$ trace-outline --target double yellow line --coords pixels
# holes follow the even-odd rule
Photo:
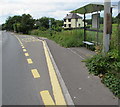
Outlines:
[[[45,41],[42,41],[45,54],[47,65],[48,65],[48,69],[50,77],[52,88],[55,101],[55,104],[51,97],[48,93],[48,91],[45,91],[39,93],[41,94],[44,104],[47,105],[66,105],[66,103],[63,95],[62,90],[60,86],[59,82],[57,78],[57,76],[55,72],[54,66],[53,65],[49,54],[47,49]],[[48,100],[49,98],[49,102]]]

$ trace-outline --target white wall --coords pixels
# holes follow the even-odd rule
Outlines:
[[[69,28],[69,24],[71,24],[71,28],[82,27],[84,27],[84,21],[83,23],[82,19],[78,19],[78,21],[75,20],[77,19],[71,19],[71,22],[68,22],[68,19],[65,20],[67,21],[63,23],[66,24],[66,27],[63,28]],[[79,25],[80,23],[80,27]]]

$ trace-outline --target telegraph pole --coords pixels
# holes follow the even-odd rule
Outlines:
[[[111,24],[112,24],[111,19],[112,21],[111,16],[111,0],[104,0],[104,26],[103,39],[103,55],[105,56],[108,51],[109,51],[110,41],[111,29],[112,31]]]

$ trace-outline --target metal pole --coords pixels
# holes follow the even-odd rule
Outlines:
[[[111,17],[111,13],[110,11],[111,5],[111,0],[104,0],[104,27],[103,40],[103,56],[104,54],[104,57],[109,50],[110,42],[110,25],[111,27],[110,23],[111,18],[110,20]]]
[[[86,41],[86,27],[85,20],[86,16],[85,18],[85,12],[84,14],[84,41]]]
[[[118,51],[119,61],[120,59],[120,0],[118,3]]]
[[[99,22],[98,13],[98,9],[97,12],[97,47],[98,45],[98,29],[99,31],[98,22],[99,24],[98,20]],[[98,7],[97,6],[97,8],[98,8]]]

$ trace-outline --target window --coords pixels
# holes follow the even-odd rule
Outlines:
[[[68,19],[68,22],[71,22],[71,19]]]
[[[69,24],[69,27],[71,27],[71,24]]]
[[[76,22],[78,22],[78,19],[76,19]]]
[[[66,19],[64,19],[64,22],[66,22]]]
[[[64,24],[64,27],[66,27],[66,24]]]
[[[80,28],[80,23],[79,26]]]

